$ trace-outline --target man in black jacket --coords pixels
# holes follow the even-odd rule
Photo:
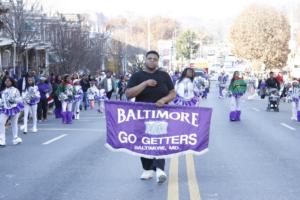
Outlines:
[[[266,81],[266,85],[268,89],[274,88],[278,90],[279,92],[280,88],[280,83],[276,80],[274,76],[274,72],[270,72],[269,76],[270,74],[270,76]]]
[[[129,81],[127,86],[126,95],[129,99],[134,97],[136,102],[142,102],[155,103],[159,107],[169,103],[176,97],[176,93],[170,76],[165,72],[158,70],[159,54],[155,51],[149,51],[146,55],[146,61],[144,70],[139,71],[132,75]],[[167,178],[165,171],[164,173],[165,163],[165,159],[150,159],[141,157],[141,160],[144,171],[140,178],[143,180],[147,180],[153,178],[153,170],[156,170],[157,183],[163,183]]]

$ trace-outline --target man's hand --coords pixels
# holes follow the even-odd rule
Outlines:
[[[167,103],[162,99],[158,100],[155,104],[157,105],[155,106],[162,107]]]
[[[140,94],[144,89],[145,91],[145,88],[150,87],[155,87],[157,85],[157,81],[153,80],[154,79],[150,79],[148,80],[147,80],[143,82],[138,85],[131,88],[127,88],[125,92],[125,93],[128,99],[129,98],[133,98]]]
[[[157,85],[157,81],[153,80],[154,79],[150,79],[146,81],[145,82],[146,86],[149,87],[155,87]]]

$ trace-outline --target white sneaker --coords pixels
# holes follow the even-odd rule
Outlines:
[[[295,117],[291,117],[291,120],[293,120],[297,121],[297,118]]]
[[[32,131],[33,132],[35,133],[39,130],[37,128],[33,128]]]
[[[13,139],[12,143],[15,145],[20,144],[18,143],[22,143],[22,139],[19,137],[17,137]]]
[[[5,140],[4,142],[1,138],[0,141],[0,146],[5,146],[6,145]]]
[[[152,170],[144,170],[140,178],[140,179],[144,180],[148,180],[152,178],[153,176],[154,171]]]
[[[21,132],[22,131],[25,129],[25,125],[21,125],[20,128]]]
[[[160,184],[164,183],[167,179],[167,177],[166,173],[162,170],[158,168],[156,170],[156,175],[157,183]]]

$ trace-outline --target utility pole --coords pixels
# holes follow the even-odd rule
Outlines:
[[[148,14],[147,21],[147,32],[148,46],[148,52],[151,48],[151,43],[150,32],[151,34],[150,27],[150,14]]]
[[[16,27],[15,16],[13,16],[12,20],[13,18],[13,71],[15,75],[16,73],[16,37],[15,39],[16,35],[15,31]]]
[[[125,47],[124,52],[124,65],[123,74],[125,75],[127,71],[127,46],[128,40],[127,36],[128,38],[127,33],[128,29],[126,26],[125,29],[126,27],[125,32],[125,45],[124,49]]]

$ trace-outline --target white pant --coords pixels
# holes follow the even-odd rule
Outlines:
[[[297,118],[297,112],[300,111],[300,102],[297,102],[297,103],[293,101],[291,105],[292,105],[292,118],[296,120]]]
[[[24,109],[24,132],[27,132],[28,124],[28,120],[29,112],[31,112],[33,120],[33,129],[37,129],[37,104],[35,105],[29,106],[31,105],[25,104]]]
[[[75,116],[78,112],[78,116],[80,112],[80,107],[81,101],[77,101],[75,102],[74,103],[74,112],[73,112]]]
[[[231,99],[231,105],[230,103],[231,107],[231,111],[240,111],[241,110],[240,107],[240,97],[236,97],[232,96]]]
[[[0,137],[1,143],[6,143],[5,126],[6,122],[8,118],[8,116],[4,114],[0,114]],[[19,113],[15,115],[10,117],[11,122],[13,138],[17,138],[18,136],[18,120],[20,113]]]
[[[63,101],[62,104],[62,112],[72,112],[72,109],[73,103],[71,103]]]
[[[102,112],[104,112],[104,101],[100,100],[99,102],[98,100],[98,109]]]

